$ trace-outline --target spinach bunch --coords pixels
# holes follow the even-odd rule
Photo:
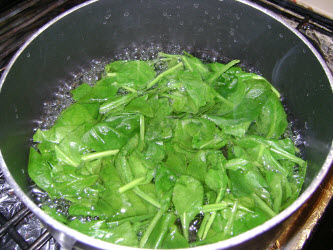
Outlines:
[[[217,62],[204,64],[201,60],[185,52],[181,55],[159,54],[158,58],[150,61],[114,61],[106,66],[104,77],[92,87],[84,83],[72,91],[74,103],[63,111],[53,126],[48,130],[38,130],[32,139],[39,144],[30,150],[28,172],[33,181],[53,198],[62,198],[71,202],[67,215],[46,206],[42,208],[52,216],[70,227],[90,236],[110,242],[128,246],[150,248],[179,248],[202,245],[223,240],[239,234],[259,225],[274,216],[294,201],[300,193],[306,170],[306,162],[296,156],[298,152],[291,139],[284,136],[288,124],[278,91],[264,78],[255,74],[245,72],[237,66],[238,60],[223,64]]]

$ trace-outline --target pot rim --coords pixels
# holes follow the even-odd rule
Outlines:
[[[304,191],[291,205],[274,217],[262,224],[237,236],[216,243],[195,247],[195,249],[223,249],[233,247],[252,239],[265,232],[288,218],[306,202],[318,187],[328,172],[333,162],[333,143],[331,143],[329,153],[320,171],[308,187]],[[130,247],[118,245],[90,237],[75,230],[54,219],[38,207],[22,190],[11,175],[8,169],[0,149],[0,166],[7,181],[14,190],[16,194],[29,209],[44,223],[54,229],[64,233],[73,239],[86,245],[103,249],[110,249],[116,246],[119,249],[134,249]],[[286,27],[305,43],[318,60],[325,72],[333,91],[333,78],[326,63],[311,43],[298,31],[292,27],[273,12],[247,0],[236,0],[243,4],[245,4],[262,12],[279,22]],[[90,0],[75,7],[63,13],[47,23],[37,30],[21,47],[15,54],[9,63],[0,80],[0,93],[8,73],[16,60],[30,43],[45,30],[59,20],[77,10],[100,0]]]

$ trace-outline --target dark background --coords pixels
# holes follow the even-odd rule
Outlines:
[[[320,220],[319,224],[316,225],[313,232],[308,241],[305,245],[304,249],[307,250],[317,249],[328,250],[333,250],[333,200],[331,200],[324,214]]]

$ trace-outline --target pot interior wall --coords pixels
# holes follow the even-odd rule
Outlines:
[[[193,50],[200,49],[214,50],[231,59],[239,59],[249,65],[253,66],[275,85],[285,98],[288,105],[296,120],[297,125],[302,131],[306,143],[304,151],[309,164],[305,186],[308,186],[318,173],[328,154],[332,140],[333,117],[329,115],[333,107],[332,89],[323,69],[315,56],[300,38],[273,18],[245,4],[233,0],[215,1],[183,1],[171,0],[163,1],[145,0],[141,1],[101,0],[86,6],[59,20],[33,40],[17,59],[7,76],[0,93],[0,145],[2,154],[11,174],[23,191],[28,192],[26,171],[28,163],[29,141],[32,136],[34,127],[42,112],[44,102],[50,99],[60,80],[64,79],[72,72],[77,71],[80,66],[85,65],[93,59],[104,57],[111,58],[116,50],[136,45],[156,43],[165,48],[173,44],[183,47],[190,46]]]

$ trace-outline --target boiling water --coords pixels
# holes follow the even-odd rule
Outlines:
[[[105,57],[91,62],[83,67],[79,72],[74,72],[66,79],[61,82],[57,90],[54,94],[53,99],[44,103],[43,113],[35,129],[49,129],[54,123],[62,110],[75,102],[71,97],[70,91],[74,89],[84,82],[92,86],[103,76],[105,65],[112,61],[123,60],[152,60],[157,58],[158,52],[162,52],[170,54],[180,54],[185,51],[197,57],[206,62],[220,62],[225,63],[238,58],[226,58],[220,53],[213,50],[197,49],[187,46],[183,47],[178,45],[163,46],[154,44],[148,45],[133,45],[118,51],[110,58]],[[48,206],[52,208],[56,208],[57,212],[61,213],[68,217],[68,210],[71,202],[64,199],[51,199],[47,193],[39,188],[30,180],[32,184],[30,188],[31,197],[38,206]],[[289,122],[289,126],[286,133],[286,137],[292,138],[296,146],[301,148],[304,143],[301,136],[300,130],[295,129],[295,120],[287,106],[286,102],[282,97],[282,101],[288,115]],[[190,237],[192,241],[195,241],[196,234],[201,223],[203,216],[199,214],[192,222],[190,226]],[[246,62],[242,62],[238,65],[248,72],[255,73],[261,76],[260,72]],[[98,217],[93,218],[89,217],[78,217],[81,221],[94,219],[98,219]],[[177,224],[181,229],[180,220]],[[73,217],[69,220],[77,218]]]

